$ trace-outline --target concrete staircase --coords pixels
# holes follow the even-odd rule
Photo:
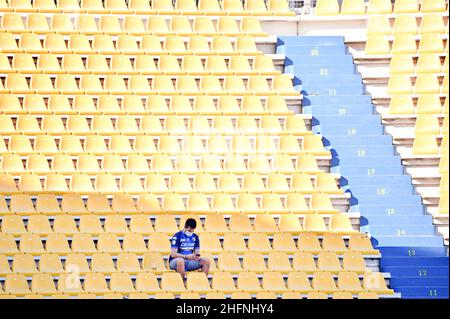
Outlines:
[[[336,36],[288,36],[278,38],[277,54],[285,54],[285,73],[294,74],[294,83],[303,95],[303,112],[312,114],[313,133],[324,135],[324,146],[332,152],[331,171],[341,174],[341,187],[351,194],[350,212],[359,212],[361,216],[361,231],[371,234],[374,247],[382,251],[381,271],[391,273],[390,286],[404,298],[449,298],[448,282],[449,258],[442,237],[436,235],[431,216],[426,214],[421,198],[415,191],[410,176],[405,174],[401,162],[392,143],[392,137],[386,134],[379,115],[375,114],[370,95],[366,95],[361,76],[357,73],[352,57],[344,43],[344,37]]]

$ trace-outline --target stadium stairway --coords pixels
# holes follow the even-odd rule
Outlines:
[[[373,246],[382,252],[380,271],[391,273],[390,286],[404,298],[448,298],[448,256],[442,237],[436,235],[431,216],[426,214],[420,196],[416,193],[411,181],[411,177],[404,172],[400,157],[396,152],[392,142],[392,137],[385,134],[380,116],[375,114],[370,95],[366,94],[362,80],[344,43],[344,37],[311,36],[295,37],[279,37],[277,45],[277,54],[285,54],[285,73],[294,75],[294,83],[303,95],[303,112],[313,114],[313,132],[324,136],[324,144],[332,153],[332,172],[341,174],[341,185],[347,192],[351,193],[350,210],[361,213],[361,231],[371,234]]]

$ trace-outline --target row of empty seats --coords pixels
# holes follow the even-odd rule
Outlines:
[[[427,94],[419,95],[415,106],[414,107],[413,99],[410,95],[406,94],[392,95],[389,106],[389,114],[394,115],[430,114],[439,115],[448,115],[449,111],[449,100],[447,96],[444,102],[444,105],[442,106],[439,96],[432,94]]]
[[[439,146],[436,135],[431,133],[420,133],[415,136],[412,152],[412,154],[420,156],[426,155],[435,156],[441,156],[448,153],[448,133],[444,135]]]
[[[122,0],[108,0],[104,1],[98,0],[57,0],[56,2],[51,0],[34,0],[33,2],[29,0],[2,0],[0,3],[0,12],[4,11],[29,12],[50,12],[81,13],[83,12],[97,14],[144,14],[167,15],[220,15],[243,16],[251,15],[260,16],[267,16],[271,15],[282,16],[290,16],[296,13],[289,11],[288,0],[269,0],[266,7],[266,1],[262,0],[225,0],[221,1],[217,0],[179,0],[175,1],[169,0],[154,0],[150,1],[132,0],[128,1]]]
[[[233,189],[225,193],[211,194],[211,206],[205,193],[192,193],[186,206],[182,194],[166,194],[162,197],[162,206],[156,195],[161,191],[155,191],[156,194],[146,194],[145,201],[146,209],[142,212],[151,214],[172,213],[185,213],[190,211],[206,213],[222,212],[231,214],[245,212],[256,214],[271,213],[280,214],[293,213],[306,214],[316,212],[324,214],[335,214],[340,212],[334,208],[330,198],[326,193],[313,193],[310,198],[310,207],[308,207],[303,193],[291,193],[287,195],[285,205],[283,205],[282,196],[278,194],[263,194],[260,206],[254,193],[247,194],[243,192],[238,198],[236,205],[233,203],[232,194],[238,194],[241,190]],[[103,188],[98,187],[94,190],[93,184],[86,174],[87,180],[76,180],[82,185],[77,188],[60,185],[62,182],[67,183],[62,176],[63,180],[57,185],[47,182],[45,187],[35,185],[29,192],[13,189],[10,183],[2,187],[2,193],[7,194],[12,194],[10,210],[5,205],[3,214],[13,213],[26,215],[44,213],[63,213],[63,211],[48,212],[48,210],[36,211],[33,205],[28,193],[52,193],[67,194],[71,193],[82,194],[95,194],[102,193],[115,194],[128,191],[115,186],[103,185]],[[124,206],[118,210],[108,208],[104,211],[98,211],[104,214],[137,214],[141,211],[135,207],[132,200],[125,198],[125,203],[120,203]],[[150,190],[136,190],[135,186],[129,193],[138,194],[145,194]],[[87,212],[76,207],[68,211],[74,214]],[[108,179],[102,179],[103,182],[113,182]],[[51,181],[52,175],[47,180]],[[74,175],[74,179],[80,176]]]
[[[283,97],[274,95],[265,97],[261,96],[221,96],[215,97],[198,95],[194,97],[149,95],[138,96],[134,95],[119,96],[99,95],[79,95],[71,96],[60,94],[43,95],[35,94],[16,95],[12,94],[0,94],[0,113],[13,114],[62,114],[66,115],[77,114],[93,115],[101,114],[172,115],[250,115],[293,115],[293,112],[289,110]],[[144,116],[140,124],[141,128],[146,127],[145,131],[152,132],[165,133],[156,117]],[[147,120],[151,125],[144,124]]]
[[[145,299],[175,299],[175,295],[171,293],[161,293],[163,292],[153,294],[141,293],[119,294],[121,293],[109,293],[101,295],[86,293],[79,294],[72,297],[67,294],[54,294],[47,298],[52,299],[128,299],[132,300]],[[281,293],[281,299],[304,299],[303,297],[310,300],[319,299],[329,299],[329,295],[322,292],[311,292],[306,294],[306,296],[296,292]],[[379,295],[375,292],[368,291],[370,292],[361,292],[356,295],[356,299],[379,299]],[[349,292],[336,292],[331,295],[331,299],[352,299],[355,297]],[[205,299],[227,299],[226,293],[218,292],[210,292],[205,294]],[[230,294],[230,299],[252,299],[252,294],[245,292],[237,292]],[[260,292],[255,295],[255,299],[277,299],[277,294],[270,292]],[[179,294],[179,299],[201,299],[200,294],[192,292]],[[23,296],[23,299],[46,299],[45,296],[38,294],[28,294]],[[15,295],[9,294],[1,295],[3,299],[13,299],[22,298]]]
[[[100,95],[109,94],[139,94],[180,95],[278,95],[300,97],[299,91],[295,90],[289,75],[275,75],[269,85],[267,76],[225,76],[222,85],[219,77],[207,75],[169,77],[171,76],[155,76],[150,78],[143,75],[133,75],[128,78],[120,75],[83,75],[76,77],[72,75],[60,74],[53,76],[42,74],[34,74],[29,76],[11,73],[6,75],[4,85],[0,82],[0,93],[27,94],[37,93],[50,94],[96,94]]]
[[[82,74],[90,73],[95,74],[150,74],[181,75],[185,74],[196,75],[276,75],[281,73],[275,69],[272,58],[262,55],[256,56],[253,60],[252,67],[247,56],[234,56],[230,57],[228,65],[223,57],[219,56],[209,56],[202,61],[201,57],[197,56],[183,56],[180,66],[180,60],[176,56],[168,55],[164,55],[158,58],[158,68],[153,58],[147,55],[139,55],[132,61],[129,56],[121,55],[112,55],[109,66],[105,56],[99,55],[89,55],[86,59],[84,63],[80,55],[75,54],[63,55],[61,59],[61,66],[58,60],[58,56],[53,54],[41,54],[37,59],[37,65],[36,65],[32,54],[24,54],[18,53],[12,55],[12,67],[7,54],[0,54],[0,73],[46,73],[55,74],[59,73]]]
[[[174,174],[165,178],[163,174],[148,174],[145,178],[135,174],[125,174],[119,177],[109,173],[100,173],[91,177],[86,174],[73,174],[67,178],[62,174],[51,174],[41,179],[39,175],[26,173],[19,176],[18,190],[11,187],[16,185],[14,180],[11,180],[10,175],[2,174],[1,179],[4,184],[0,187],[6,193],[38,193],[47,192],[88,194],[92,193],[105,193],[112,194],[120,191],[129,194],[151,193],[156,194],[175,193],[179,194],[202,193],[206,194],[221,193],[252,193],[256,194],[277,193],[286,194],[300,192],[300,193],[323,192],[330,194],[343,194],[343,191],[338,189],[334,177],[330,175],[319,175],[316,180],[316,188],[311,188],[312,184],[308,175],[297,173],[287,177],[283,174],[271,174],[264,178],[261,174],[249,173],[241,175],[226,173],[218,175],[199,174],[193,178],[184,174]],[[316,195],[312,198],[325,197],[321,201],[325,204],[327,197]]]
[[[191,134],[208,135],[215,134],[274,135],[312,135],[307,129],[302,117],[296,116],[289,116],[281,118],[283,124],[281,124],[279,118],[272,116],[255,117],[247,116],[221,116],[213,117],[203,116],[185,117],[181,115],[162,117],[149,116],[139,117],[122,115],[114,116],[96,115],[92,116],[70,115],[66,116],[54,115],[0,115],[0,135],[7,135],[24,134],[37,135],[41,134],[58,135],[73,134],[77,135],[102,134],[111,134],[138,135],[150,132],[149,123],[152,127],[152,131],[161,135],[170,134],[174,135]],[[189,100],[181,98],[181,101],[189,103]],[[251,101],[255,99],[248,99],[243,103]],[[154,128],[152,121],[156,124]]]
[[[448,94],[449,87],[448,72],[443,78],[441,85],[438,76],[431,74],[422,74],[417,75],[414,86],[411,83],[411,78],[409,75],[401,74],[392,74],[389,79],[388,86],[388,93],[392,95],[393,94],[437,94],[441,93],[444,94]]]
[[[261,55],[262,53],[256,46],[255,38],[251,36],[242,35],[232,38],[228,36],[216,35],[210,38],[200,35],[196,35],[188,37],[173,35],[162,37],[155,35],[145,35],[141,37],[137,37],[129,35],[121,35],[114,40],[110,35],[95,35],[90,41],[87,35],[83,34],[77,34],[69,36],[65,39],[63,35],[58,33],[53,33],[42,35],[42,42],[38,34],[30,33],[21,33],[18,42],[14,33],[4,32],[0,34],[0,52],[23,53],[43,53],[66,54],[74,53],[81,54],[136,55],[227,55]]]
[[[440,53],[448,53],[448,40],[445,40],[446,43],[444,48],[443,36],[439,33],[426,33],[421,35],[419,39],[414,35],[409,33],[395,34],[391,45],[388,36],[383,34],[376,34],[368,35],[366,44],[365,45],[365,53],[368,55],[384,55],[393,54]],[[420,44],[416,44],[418,40]]]
[[[247,173],[268,174],[289,174],[294,179],[304,179],[301,174],[307,174],[314,178],[314,175],[322,173],[314,157],[310,155],[303,155],[297,159],[285,154],[279,154],[272,157],[264,155],[253,155],[243,156],[230,154],[222,156],[206,155],[199,156],[181,155],[174,159],[164,155],[160,156],[156,155],[150,158],[143,155],[129,155],[125,157],[114,154],[100,157],[90,154],[83,154],[73,158],[69,155],[57,154],[52,157],[47,157],[42,154],[30,154],[25,159],[17,154],[3,154],[1,158],[0,172],[14,174],[32,173],[46,175],[50,173],[68,174],[79,173],[92,174],[106,172],[116,174],[132,173],[141,175],[150,173],[165,174],[182,173],[195,175],[196,180],[215,178],[204,174],[213,174],[232,173],[243,174]],[[323,181],[327,180],[328,176],[324,173]],[[305,179],[301,184],[309,185]],[[322,182],[316,181],[319,186]],[[313,189],[309,186],[308,191]]]
[[[448,28],[444,24],[444,17],[439,14],[426,14],[421,17],[421,21],[419,25],[417,23],[417,17],[414,15],[396,15],[392,26],[388,16],[384,15],[370,15],[367,26],[367,35],[376,34],[383,34],[388,35],[392,34],[394,35],[404,33],[414,34],[437,33],[448,33]]]
[[[285,280],[280,272],[267,272],[263,274],[261,283],[256,272],[240,272],[235,283],[232,275],[226,271],[213,274],[211,284],[204,273],[190,273],[185,284],[179,275],[175,273],[162,274],[160,286],[155,275],[151,273],[141,273],[135,278],[136,288],[129,273],[115,273],[110,276],[109,287],[105,275],[101,273],[89,273],[84,276],[83,285],[78,277],[74,279],[67,275],[60,276],[57,285],[55,285],[54,278],[51,274],[35,274],[30,287],[25,276],[16,274],[6,276],[5,285],[5,292],[18,295],[24,295],[32,292],[50,295],[58,293],[78,294],[84,292],[103,294],[112,292],[127,293],[140,292],[155,293],[163,291],[178,294],[190,291],[204,294],[208,292],[219,291],[230,293],[240,291],[252,293],[267,291],[278,293],[291,291],[300,292],[320,291],[332,293],[339,291],[345,291],[356,293],[367,291],[372,291],[382,294],[391,294],[392,290],[388,289],[384,281],[384,277],[379,273],[367,272],[361,280],[355,272],[341,272],[336,281],[330,272],[316,272],[310,282],[306,274],[302,272],[291,272]]]
[[[47,135],[39,135],[34,140],[34,151],[31,143],[32,137],[24,135],[11,135],[7,144],[0,138],[0,150],[5,153],[15,153],[19,154],[40,153],[50,155],[56,154],[60,152],[73,155],[88,153],[99,155],[113,153],[126,155],[131,154],[189,154],[193,155],[210,154],[220,154],[231,153],[244,155],[257,153],[271,155],[280,154],[299,155],[307,153],[319,156],[329,156],[330,152],[324,150],[321,136],[315,135],[298,136],[294,135],[280,135],[278,145],[274,142],[278,137],[263,135],[256,137],[233,135],[227,138],[223,135],[211,135],[203,138],[199,136],[182,136],[178,137],[165,135],[158,137],[158,143],[155,144],[155,138],[147,135],[136,136],[132,147],[130,143],[130,137],[123,135],[104,136],[96,135],[87,135],[87,137],[81,137],[73,135],[64,135],[60,138]],[[109,138],[110,143],[106,143]],[[226,142],[230,140],[230,145]]]
[[[86,256],[82,254],[67,254],[62,261],[58,254],[42,254],[37,264],[32,254],[18,254],[13,256],[11,264],[5,255],[0,255],[0,276],[4,276],[12,273],[20,273],[28,275],[39,273],[62,274],[69,272],[74,265],[78,266],[80,274],[95,272],[113,273],[120,272],[135,274],[148,271],[158,274],[167,272],[166,263],[159,253],[146,253],[141,257],[133,253],[120,253],[114,257],[108,253],[96,253],[91,256]],[[248,252],[241,255],[234,252],[223,252],[218,254],[217,263],[212,254],[207,254],[213,264],[210,268],[211,272],[224,271],[235,273],[242,271],[253,271],[260,272],[275,271],[285,273],[293,271],[302,271],[310,274],[319,271],[327,271],[335,273],[341,271],[349,271],[361,274],[365,273],[367,269],[363,255],[358,252],[343,252],[342,262],[335,252],[320,252],[317,257],[309,252],[297,252],[292,255],[282,252],[273,252],[269,253],[266,261],[263,254],[258,252]]]
[[[115,254],[124,253],[142,254],[151,252],[170,254],[170,235],[154,232],[147,234],[146,240],[143,235],[138,233],[125,233],[120,241],[117,234],[103,232],[98,234],[78,233],[70,235],[55,233],[43,234],[41,238],[39,234],[26,233],[21,235],[17,234],[18,245],[13,234],[0,234],[1,249],[0,254],[11,256],[19,254],[29,254],[37,256],[47,253],[66,255],[71,253],[94,254],[99,252]],[[328,251],[328,246],[321,245],[315,233],[327,233],[322,230],[316,231],[312,229],[304,233],[299,233],[297,242],[292,235],[288,233],[275,233],[271,242],[267,234],[258,232],[249,233],[247,241],[241,233],[225,233],[221,242],[218,234],[202,232],[199,236],[203,247],[201,252],[215,254],[224,252],[228,253],[233,252],[239,253],[254,252],[266,253],[279,252],[294,253],[300,251],[314,253],[319,253],[323,251]],[[331,245],[336,253],[355,252],[368,255],[378,255],[377,251],[373,249],[369,239],[358,234],[350,234],[348,248],[342,239],[330,237]],[[341,269],[338,257],[334,253],[327,259],[334,258],[337,268]]]
[[[50,21],[46,14],[33,13],[26,16],[25,24],[21,15],[17,14],[5,13],[2,17],[2,26],[5,31],[14,33],[23,32],[32,32],[38,34],[50,33],[53,31],[63,34],[72,34],[81,33],[86,35],[99,34],[119,35],[123,34],[138,35],[151,34],[164,36],[169,35],[224,35],[231,36],[242,35],[267,36],[267,33],[263,32],[260,22],[257,18],[249,17],[245,17],[239,21],[231,17],[220,17],[215,20],[208,17],[196,17],[192,19],[182,16],[172,16],[168,22],[165,17],[159,16],[150,16],[144,20],[139,16],[130,15],[120,19],[116,16],[103,15],[96,19],[95,15],[78,15],[75,21],[71,16],[64,14],[56,14],[51,16]]]
[[[447,55],[442,65],[440,57],[441,56],[431,53],[419,55],[418,59],[416,64],[414,64],[412,56],[404,54],[393,55],[391,59],[389,68],[390,74],[412,74],[431,73],[435,74],[444,73],[448,73],[449,66],[448,57]]]
[[[220,234],[231,232],[236,232],[245,234],[259,232],[270,234],[281,232],[289,232],[295,235],[302,231],[301,220],[307,218],[302,215],[287,214],[281,215],[275,219],[273,215],[265,214],[255,215],[252,223],[249,215],[231,215],[227,224],[225,215],[205,215],[204,224],[198,215],[181,215],[178,223],[175,215],[156,215],[153,222],[151,217],[144,215],[134,215],[129,218],[129,225],[127,216],[119,215],[110,215],[106,214],[104,219],[97,215],[87,214],[79,217],[61,214],[57,211],[58,207],[50,207],[46,210],[49,214],[52,210],[55,212],[54,216],[30,215],[31,216],[9,215],[2,216],[1,225],[2,233],[18,235],[27,233],[44,234],[57,233],[71,235],[79,232],[92,234],[111,233],[122,235],[128,233],[139,233],[145,235],[155,232],[170,234],[178,232],[188,218],[195,218],[198,223],[198,233],[209,232]],[[329,222],[330,228],[336,231],[340,228],[350,227],[349,234],[352,226],[348,223],[349,219],[344,214],[331,216]],[[329,250],[332,242],[335,251],[347,251],[339,235],[331,234],[325,234],[327,244],[325,250]],[[90,198],[87,203],[88,207],[92,207],[91,213],[106,212],[111,209],[108,204],[98,199]],[[42,204],[42,200],[35,205]],[[308,221],[304,222],[308,225]]]
[[[393,3],[389,0],[369,0],[367,4],[365,0],[343,0],[340,6],[340,1],[336,0],[317,0],[316,6],[314,12],[316,16],[350,15],[379,14],[392,14],[390,13],[398,14],[411,13],[442,12],[446,11],[446,0],[426,0],[420,1],[420,7],[418,0],[397,0]]]

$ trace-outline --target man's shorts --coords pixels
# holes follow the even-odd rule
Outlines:
[[[184,260],[185,270],[186,271],[192,271],[197,270],[201,268],[200,262],[195,260]],[[178,259],[182,259],[180,258],[175,258],[170,261],[169,266],[171,270],[176,270],[177,266],[176,264]]]

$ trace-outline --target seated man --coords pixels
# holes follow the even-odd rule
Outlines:
[[[171,240],[171,253],[169,259],[169,266],[171,270],[176,270],[184,279],[185,277],[186,271],[191,271],[201,269],[207,276],[209,271],[210,263],[209,259],[200,257],[200,246],[199,237],[194,232],[197,224],[195,219],[190,218],[185,221],[184,229],[174,234]]]

